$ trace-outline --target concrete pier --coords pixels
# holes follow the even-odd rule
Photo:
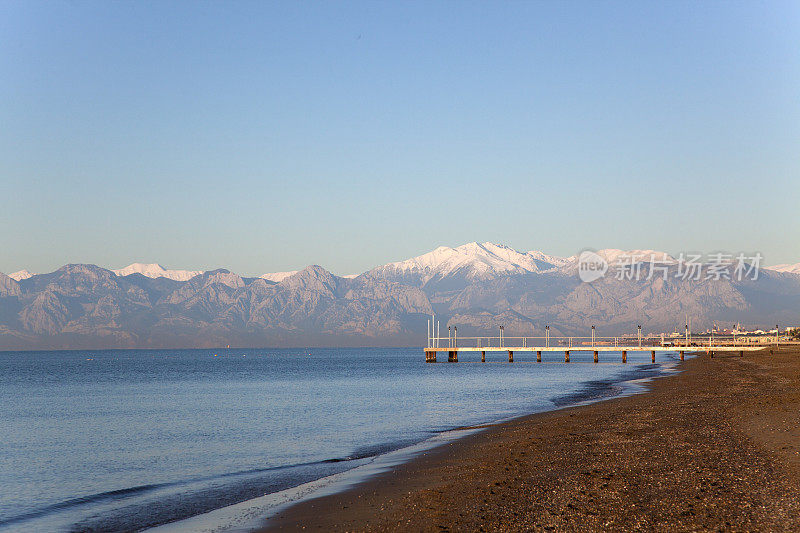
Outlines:
[[[623,343],[632,339],[619,337],[604,338],[601,342],[595,337],[558,337],[530,338],[514,337],[515,343],[508,343],[508,338],[504,337],[476,337],[460,338],[457,345],[452,337],[436,338],[429,338],[428,347],[424,348],[426,362],[435,363],[439,352],[447,353],[447,362],[457,363],[459,352],[480,352],[480,361],[486,363],[486,352],[505,352],[508,356],[508,363],[514,362],[514,352],[536,352],[536,363],[542,363],[542,352],[563,352],[565,364],[571,361],[571,352],[592,353],[592,361],[599,364],[600,352],[607,353],[621,354],[622,363],[627,363],[628,352],[650,352],[651,363],[656,363],[656,352],[679,354],[680,360],[684,360],[686,351],[706,352],[711,358],[715,358],[718,353],[745,356],[745,352],[767,350],[771,353],[776,348],[775,344],[769,345],[737,342],[732,339],[713,340],[695,344],[687,340],[665,342],[662,338],[660,343],[652,338],[646,344],[639,338],[636,343],[631,342]]]

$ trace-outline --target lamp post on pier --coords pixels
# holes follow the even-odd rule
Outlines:
[[[428,319],[427,330],[427,347],[430,348],[431,346],[431,337],[432,339],[431,330],[431,323],[430,319]]]

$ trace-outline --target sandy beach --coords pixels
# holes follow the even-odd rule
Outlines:
[[[800,530],[800,350],[782,350],[770,355],[768,350],[745,355],[702,355],[680,364],[681,373],[651,382],[648,393],[519,418],[443,446],[345,492],[297,504],[266,521],[265,531],[306,529],[347,531],[638,530],[680,531],[713,530]]]

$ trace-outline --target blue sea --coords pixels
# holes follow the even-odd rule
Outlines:
[[[535,364],[535,354],[516,352],[514,364],[506,363],[506,353],[487,353],[487,364],[480,364],[478,354],[459,353],[459,364],[425,364],[422,348],[316,349],[269,349],[0,352],[0,531],[105,531],[138,530],[183,519],[273,493],[368,464],[384,454],[418,444],[450,430],[497,421],[624,393],[633,380],[657,376],[675,363],[676,354],[659,355],[660,361],[651,365],[649,352],[629,353],[627,365],[621,364],[619,354],[601,354],[601,364],[591,364],[591,354],[572,352],[572,364],[563,364],[563,353],[544,354],[544,363]]]

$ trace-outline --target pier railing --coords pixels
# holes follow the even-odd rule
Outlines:
[[[636,336],[625,335],[615,336],[473,336],[428,337],[427,348],[499,348],[504,349],[510,347],[573,347],[578,348],[635,346],[644,348],[649,347],[682,347],[749,346],[760,346],[772,344],[786,344],[773,336],[763,337],[727,335],[700,335],[694,334],[686,337]]]
[[[564,351],[564,362],[570,362],[570,352],[594,352],[594,363],[599,361],[599,353],[620,352],[623,363],[627,362],[627,352],[650,351],[652,363],[656,361],[656,352],[677,351],[683,361],[685,351],[705,351],[713,357],[715,352],[738,352],[741,357],[745,351],[754,351],[790,343],[788,338],[781,339],[780,335],[721,335],[710,332],[698,334],[690,334],[687,327],[684,336],[660,334],[643,335],[639,326],[636,333],[613,336],[598,336],[593,326],[589,336],[557,336],[549,334],[549,327],[545,327],[545,336],[505,336],[502,326],[498,336],[476,336],[458,337],[457,327],[448,328],[448,337],[433,335],[432,322],[429,321],[427,345],[425,352],[427,362],[437,362],[437,352],[447,352],[449,362],[458,362],[458,352],[481,352],[481,359],[484,363],[486,351],[507,351],[509,363],[514,361],[514,352],[536,352],[537,362],[541,362],[541,352]]]

